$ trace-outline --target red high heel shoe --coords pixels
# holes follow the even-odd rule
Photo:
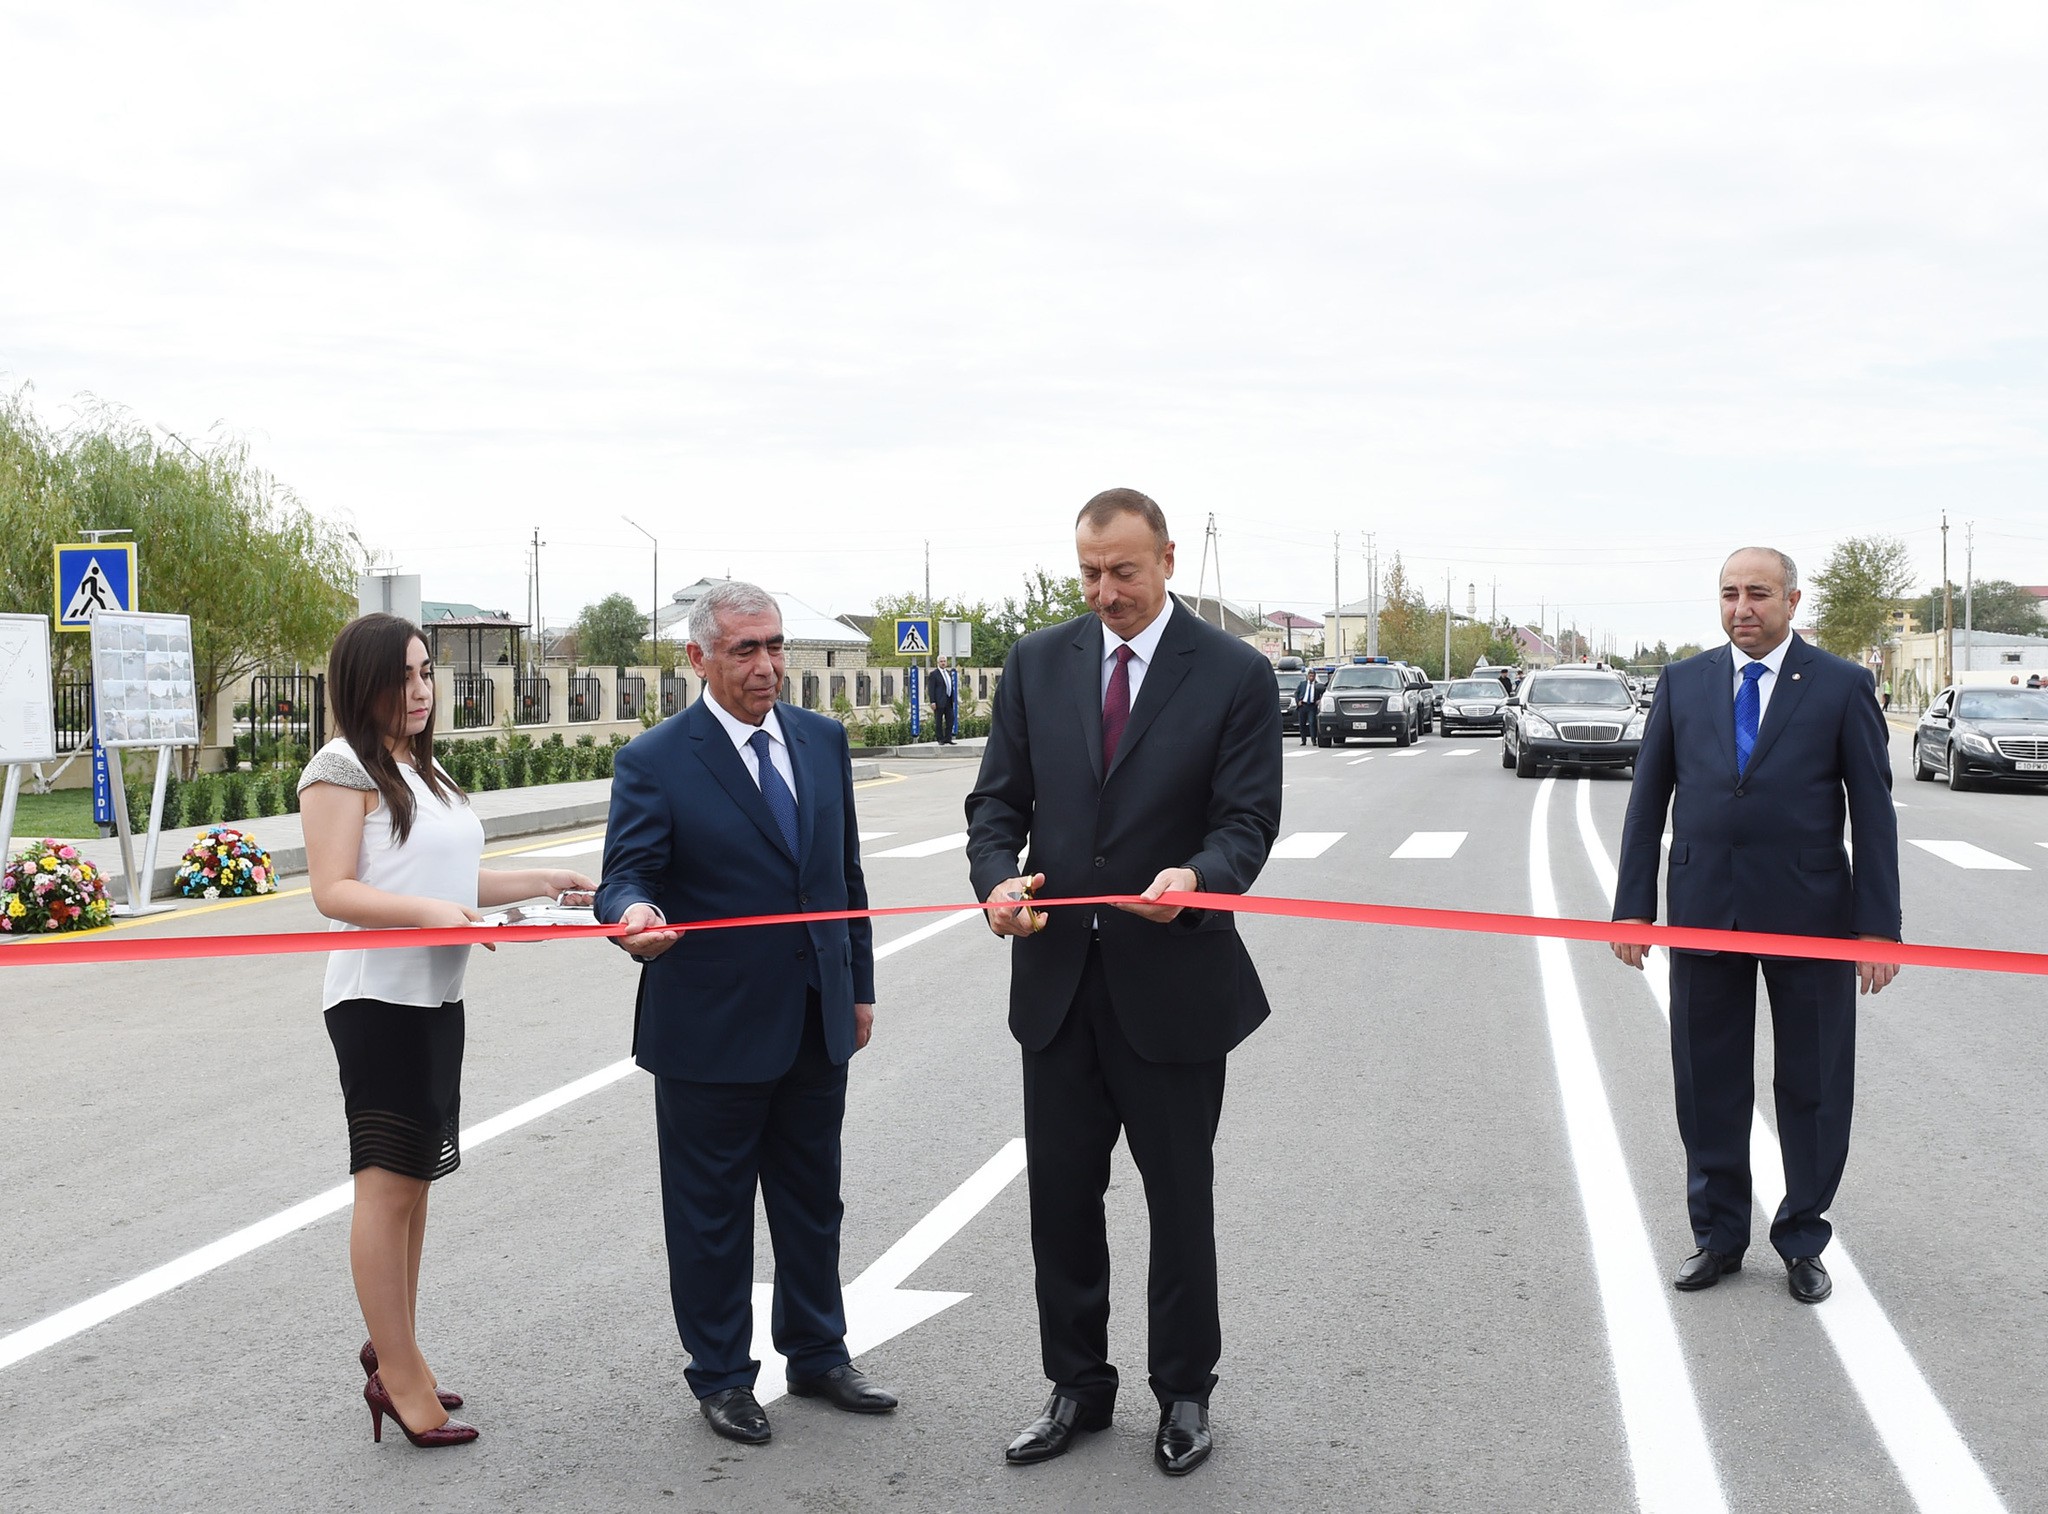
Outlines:
[[[379,1366],[378,1357],[372,1342],[366,1340],[359,1354],[359,1361],[368,1377],[376,1374]],[[464,1398],[458,1393],[437,1388],[436,1393],[441,1406],[451,1411],[463,1407]]]
[[[379,1376],[374,1374],[367,1380],[363,1395],[371,1411],[373,1420],[373,1439],[381,1444],[382,1424],[385,1415],[390,1416],[413,1446],[423,1449],[432,1449],[471,1443],[479,1437],[479,1430],[470,1424],[450,1419],[440,1426],[421,1433],[412,1432],[398,1413]]]

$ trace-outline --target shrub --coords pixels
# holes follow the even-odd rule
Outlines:
[[[222,806],[224,819],[235,820],[249,817],[249,777],[238,770],[224,774]]]
[[[284,814],[296,814],[300,812],[298,785],[303,772],[303,764],[287,766],[279,770],[280,803]]]

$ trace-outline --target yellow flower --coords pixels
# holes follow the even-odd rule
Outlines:
[[[20,897],[10,897],[8,904],[8,914],[14,918],[20,918],[27,912]]]
[[[43,871],[55,873],[59,865],[53,853],[41,859],[40,866]]]

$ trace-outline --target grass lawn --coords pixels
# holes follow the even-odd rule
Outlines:
[[[92,792],[88,789],[73,789],[38,795],[24,791],[19,795],[14,829],[15,835],[24,837],[91,838],[98,834],[92,819]]]

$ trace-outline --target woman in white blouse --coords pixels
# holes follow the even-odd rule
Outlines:
[[[462,989],[468,946],[331,952],[322,996],[327,1028],[337,1054],[348,1119],[355,1193],[350,1240],[351,1271],[370,1338],[360,1353],[376,1439],[390,1414],[415,1446],[445,1446],[473,1441],[478,1431],[448,1416],[463,1400],[439,1386],[415,1338],[418,1282],[430,1183],[459,1166],[459,1084],[464,1035]],[[497,871],[480,868],[484,834],[464,795],[433,759],[434,676],[423,634],[403,617],[371,613],[348,624],[338,637],[328,662],[329,697],[342,735],[313,756],[299,784],[313,901],[336,931],[400,927],[459,927],[480,919],[477,909],[594,885],[570,870]]]

